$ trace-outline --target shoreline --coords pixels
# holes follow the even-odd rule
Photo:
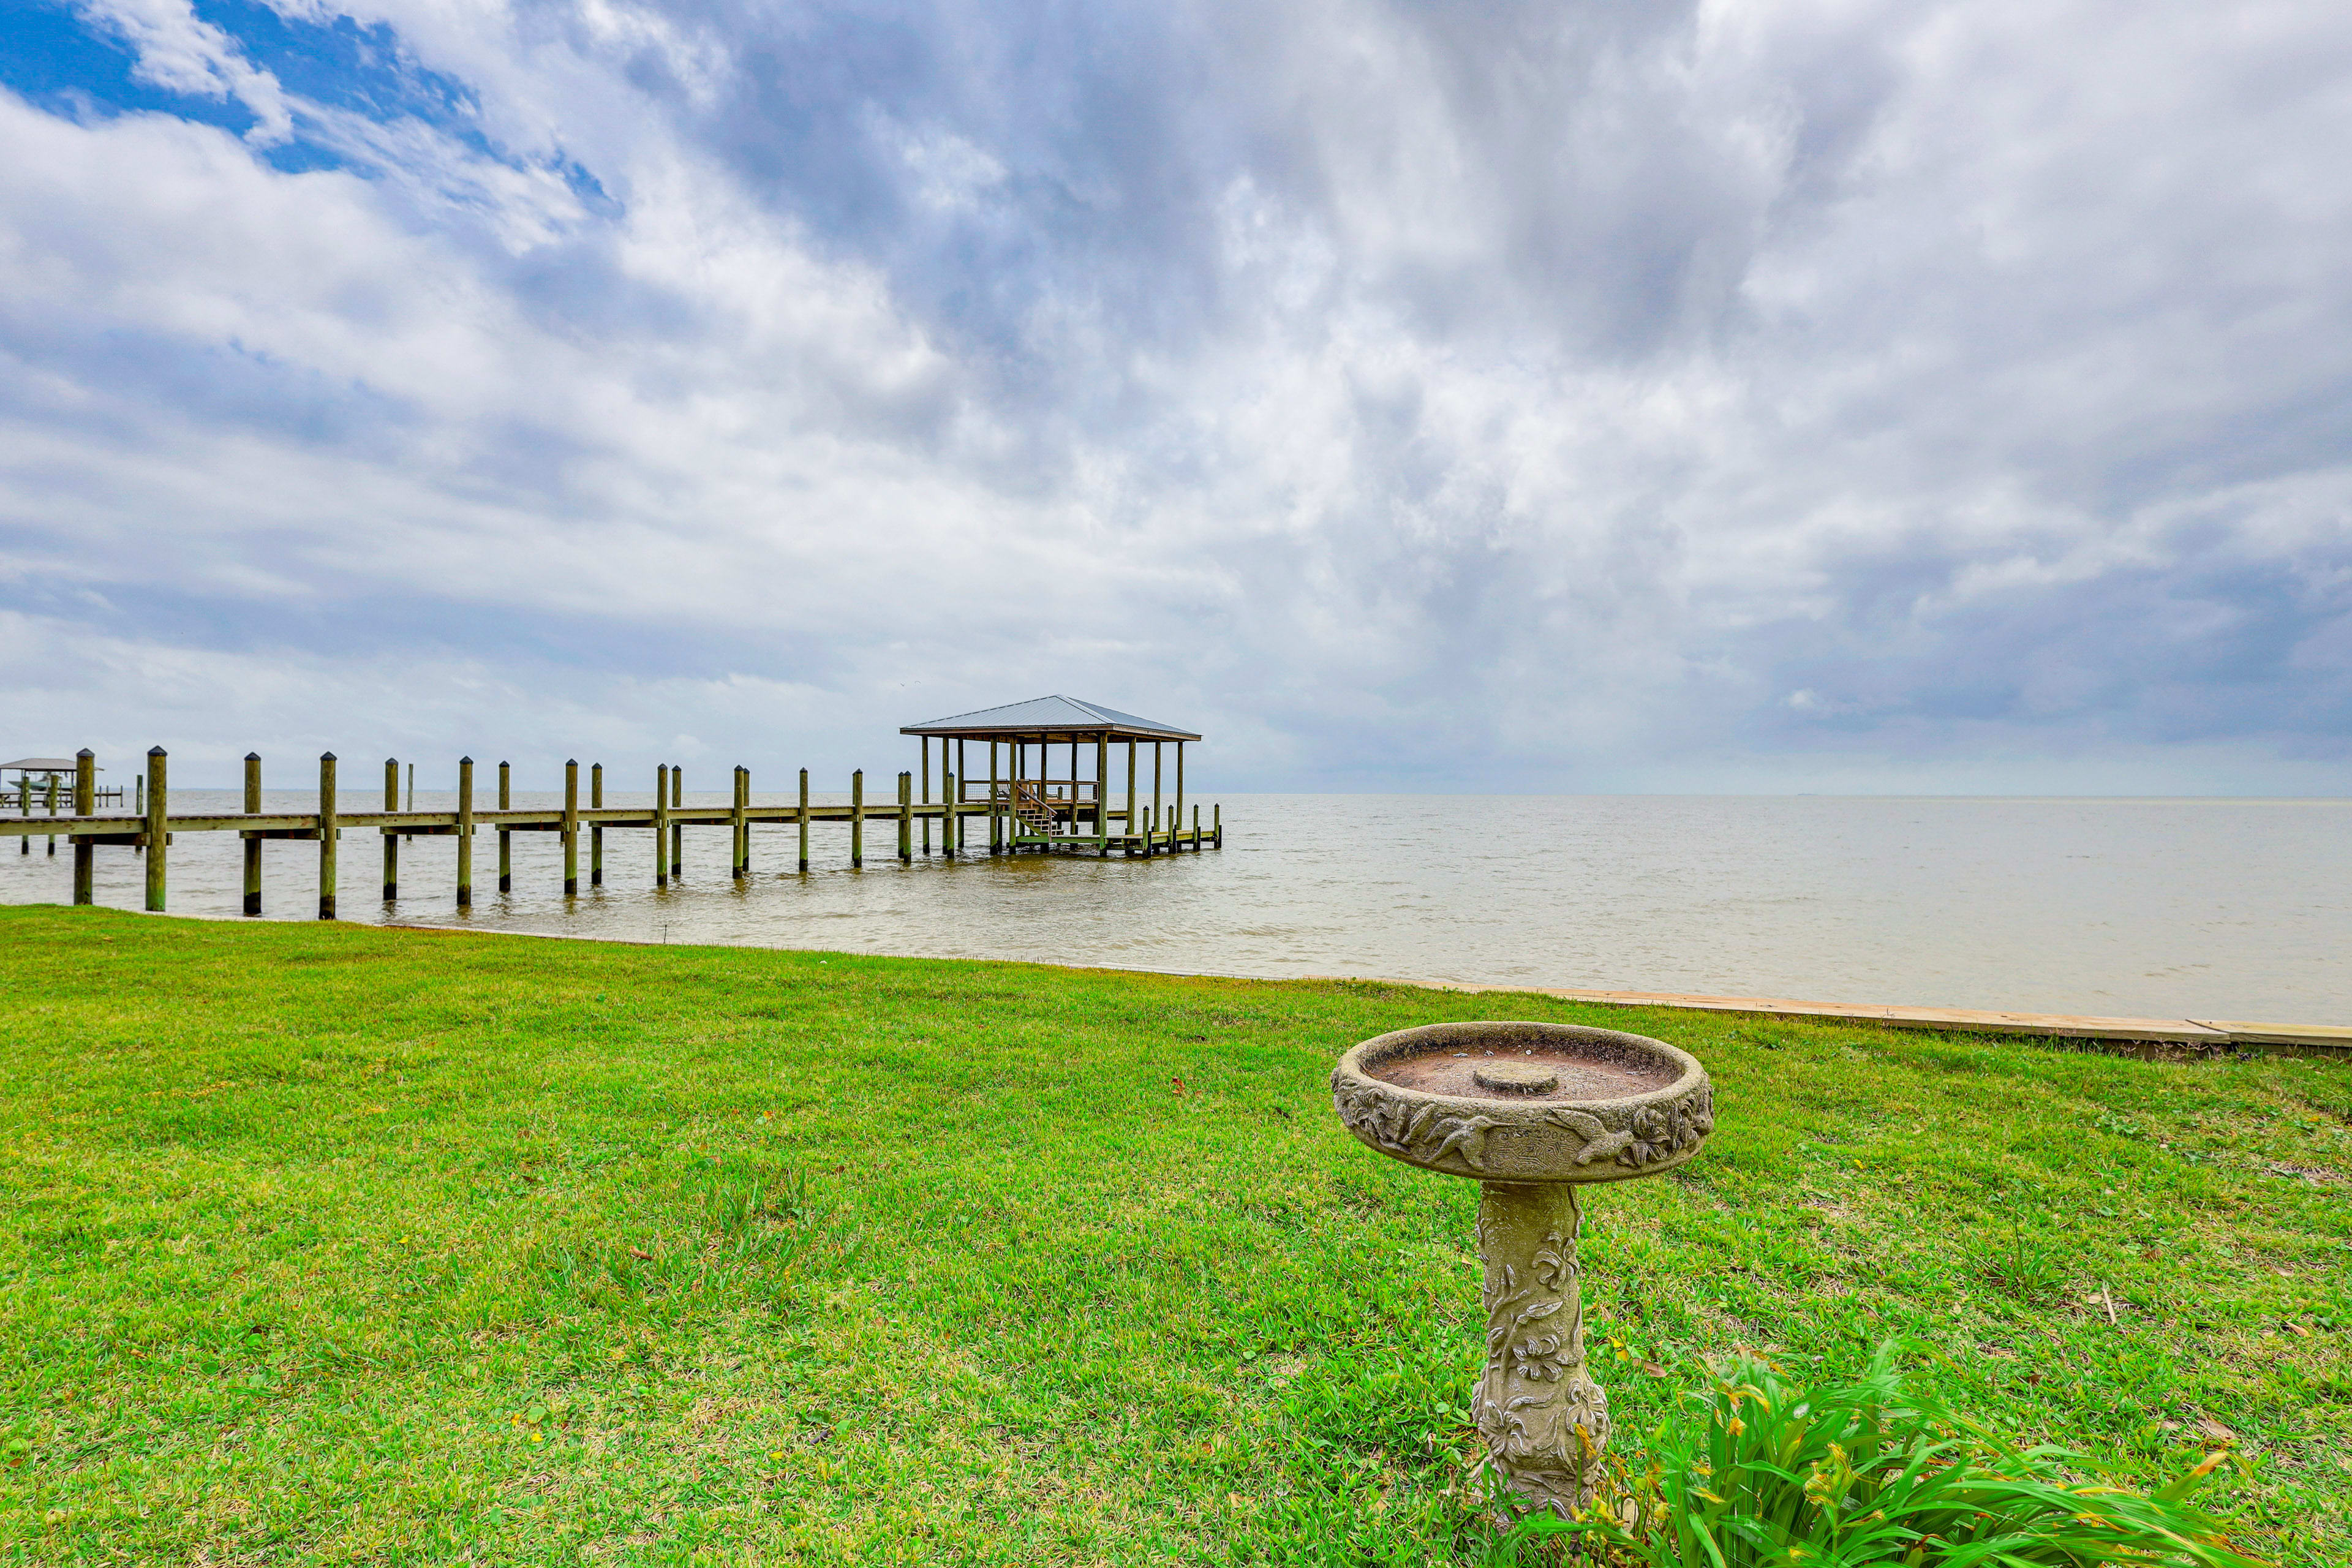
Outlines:
[[[2234,1049],[2326,1057],[2352,1056],[2352,1027],[2240,1020],[2134,1017],[1819,1002],[1780,998],[1721,996],[1369,976],[1315,975],[1276,976],[1099,963],[1064,963],[1045,967],[1258,982],[1311,981],[1379,984],[1470,994],[1523,994],[1605,1005],[1858,1021],[1936,1031],[2033,1036],[2126,1047],[2174,1047],[2197,1053]],[[633,939],[520,931],[386,923],[373,929],[658,946],[673,944]],[[938,959],[930,954],[867,954],[852,950],[785,949],[789,951],[842,951],[845,955]],[[732,943],[682,943],[674,945],[738,946]],[[971,959],[939,959],[942,962],[989,962]]]

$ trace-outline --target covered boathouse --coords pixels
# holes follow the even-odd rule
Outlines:
[[[1197,803],[1185,818],[1184,746],[1202,738],[1193,731],[1057,694],[901,728],[921,741],[920,798],[927,805],[931,798],[931,741],[939,741],[941,795],[957,820],[975,806],[985,808],[992,853],[1055,851],[1142,856],[1222,847],[1222,806],[1213,806],[1205,827]],[[1123,797],[1113,791],[1114,747],[1124,745]],[[1149,798],[1140,784],[1141,747],[1150,747]],[[975,742],[987,747],[977,772],[971,748]],[[1173,747],[1172,780],[1166,749]],[[1066,768],[1056,748],[1067,747]]]

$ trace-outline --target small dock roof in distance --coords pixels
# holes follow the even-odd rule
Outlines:
[[[1201,740],[1199,733],[1059,695],[1055,695],[904,727],[901,734],[973,740],[1068,741],[1097,738],[1184,742]]]
[[[36,773],[72,773],[77,771],[77,760],[70,758],[36,758],[22,759],[0,764],[0,771],[18,770]]]

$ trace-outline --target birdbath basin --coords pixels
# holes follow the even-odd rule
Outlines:
[[[1605,1394],[1585,1370],[1577,1247],[1580,1185],[1656,1176],[1693,1158],[1714,1125],[1710,1080],[1696,1058],[1659,1040],[1616,1031],[1530,1022],[1440,1024],[1386,1034],[1359,1044],[1343,1055],[1331,1078],[1335,1106],[1349,1131],[1380,1152],[1428,1171],[1476,1180],[1483,1185],[1476,1232],[1484,1268],[1485,1362],[1471,1407],[1491,1462],[1518,1496],[1562,1513],[1591,1498],[1611,1428]]]

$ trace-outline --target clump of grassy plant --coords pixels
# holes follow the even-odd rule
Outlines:
[[[2226,1521],[2194,1500],[2196,1491],[2226,1456],[2217,1452],[2179,1478],[2149,1492],[2076,1478],[2097,1469],[2086,1458],[2051,1446],[2016,1447],[1945,1408],[1896,1368],[1897,1345],[1889,1341],[1855,1382],[1805,1387],[1756,1354],[1733,1356],[1655,1429],[1641,1472],[1617,1468],[1589,1508],[1569,1521],[1538,1515],[1517,1527],[1522,1537],[1569,1536],[1616,1568],[2097,1568],[2103,1564],[2178,1568],[2261,1568],[2229,1542]]]
[[[2023,1303],[2045,1303],[2061,1297],[2069,1279],[2061,1244],[2047,1236],[2029,1233],[2021,1226],[2012,1226],[2007,1236],[1990,1247],[1980,1266],[1980,1272],[2001,1290]]]

